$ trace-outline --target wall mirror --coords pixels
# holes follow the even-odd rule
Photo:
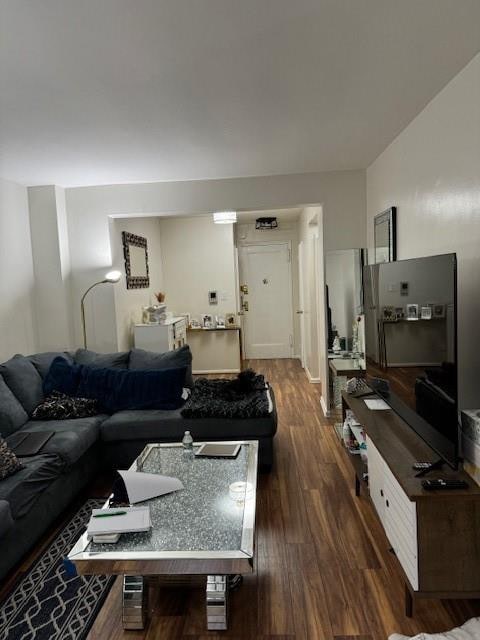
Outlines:
[[[375,257],[375,263],[391,262],[396,260],[396,207],[390,207],[390,208],[374,217],[374,235]]]
[[[146,238],[127,232],[123,231],[122,235],[126,277],[127,289],[148,288],[150,284],[149,277],[147,242]]]
[[[339,336],[342,352],[351,352],[353,348],[354,326],[357,318],[364,313],[363,268],[366,261],[366,249],[361,249],[327,251],[325,255],[325,275],[327,291],[327,311],[328,349],[332,349],[335,335]]]
[[[329,373],[330,407],[335,413],[340,409],[342,402],[341,392],[346,389],[347,381],[351,377],[360,378],[364,376],[366,367],[365,354],[364,290],[363,269],[366,262],[367,249],[347,249],[343,250],[326,251],[325,256],[326,312],[328,339],[327,357]]]

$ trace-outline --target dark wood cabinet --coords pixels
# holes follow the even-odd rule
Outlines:
[[[343,392],[343,410],[351,409],[366,432],[369,482],[368,491],[391,546],[397,557],[405,577],[407,614],[412,612],[412,599],[417,597],[438,598],[480,598],[480,488],[463,470],[456,471],[445,465],[444,469],[430,473],[429,478],[439,477],[465,480],[468,484],[468,490],[432,492],[425,491],[413,467],[414,462],[435,462],[435,452],[392,410],[370,411],[362,398],[354,398]],[[358,467],[354,464],[356,488],[363,486],[358,474]]]

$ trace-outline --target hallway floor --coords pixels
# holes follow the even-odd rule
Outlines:
[[[122,632],[120,616],[120,579],[112,590],[89,636],[89,640],[123,638],[148,638],[203,640],[207,637],[243,638],[269,640],[384,640],[394,631],[412,635],[421,631],[440,631],[461,623],[473,615],[480,615],[480,602],[419,600],[416,604],[415,617],[410,620],[404,616],[403,583],[396,559],[388,551],[389,545],[367,497],[354,497],[354,479],[349,463],[331,425],[322,415],[319,406],[319,386],[309,384],[297,360],[259,360],[246,363],[265,375],[274,387],[278,406],[279,422],[276,440],[276,464],[271,474],[259,478],[257,513],[257,561],[255,574],[245,577],[242,587],[231,595],[229,631],[219,633],[205,632],[204,589],[169,589],[154,587],[150,590],[150,623],[145,632]]]

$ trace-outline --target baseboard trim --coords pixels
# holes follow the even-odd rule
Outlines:
[[[321,379],[318,377],[312,377],[312,376],[309,371],[308,367],[305,367],[305,372],[310,383],[315,384],[319,384],[321,383]]]
[[[194,370],[193,369],[192,374],[196,375],[213,374],[219,374],[236,373],[240,373],[242,369],[238,368],[234,368],[236,369],[231,369],[209,370]]]
[[[330,417],[330,410],[328,409],[324,398],[322,394],[320,397],[320,404],[325,417]]]

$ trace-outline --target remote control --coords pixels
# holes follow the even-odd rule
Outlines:
[[[412,467],[415,470],[422,470],[430,468],[432,463],[424,462],[417,462],[413,464]]]
[[[467,482],[463,481],[438,479],[434,480],[426,480],[422,481],[422,486],[425,490],[430,491],[464,489],[468,488]]]

